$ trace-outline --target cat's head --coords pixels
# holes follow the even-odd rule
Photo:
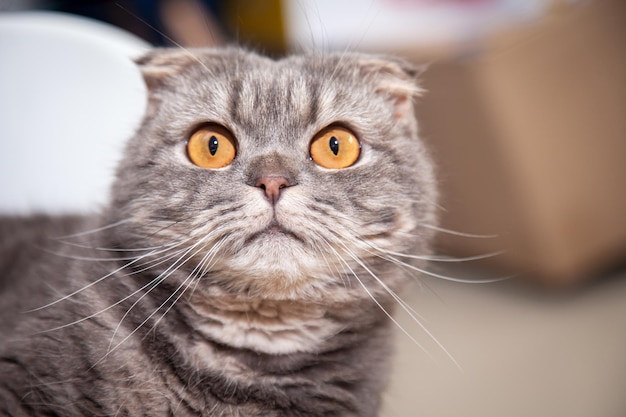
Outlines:
[[[377,293],[383,290],[378,278],[393,288],[398,282],[397,266],[388,259],[389,252],[427,252],[430,233],[423,225],[434,225],[436,193],[432,164],[418,136],[412,101],[419,91],[413,71],[404,62],[359,54],[343,54],[294,56],[275,61],[237,49],[183,51],[179,49],[154,50],[138,62],[149,90],[149,109],[140,129],[127,146],[114,187],[110,218],[124,223],[115,230],[115,244],[125,248],[141,247],[154,248],[155,270],[179,269],[185,273],[171,275],[196,288],[214,284],[228,290],[274,299],[318,298],[343,292]]]

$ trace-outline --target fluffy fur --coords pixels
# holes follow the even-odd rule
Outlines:
[[[0,331],[0,414],[15,416],[376,416],[387,375],[390,346],[391,314],[397,302],[395,294],[407,277],[390,253],[427,253],[437,198],[431,162],[419,138],[411,100],[419,93],[413,69],[401,61],[360,54],[294,56],[275,61],[239,49],[201,50],[157,49],[137,61],[149,88],[149,107],[142,125],[127,145],[108,204],[97,217],[3,219],[0,223]],[[211,121],[227,127],[237,139],[237,156],[231,165],[218,169],[202,169],[192,164],[186,154],[186,141],[196,127]],[[361,141],[361,156],[353,166],[337,170],[321,168],[309,158],[310,138],[332,123],[350,128]],[[290,180],[273,205],[254,181],[258,176],[277,173]]]

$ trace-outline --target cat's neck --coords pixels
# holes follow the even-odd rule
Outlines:
[[[208,339],[239,349],[249,349],[272,355],[305,352],[311,353],[320,351],[329,339],[354,324],[360,327],[372,324],[369,319],[364,319],[368,314],[362,311],[358,313],[346,303],[320,303],[312,301],[278,300],[251,298],[245,296],[229,294],[218,288],[212,288],[209,292],[195,293],[189,301],[188,306],[198,318],[196,325],[197,330]],[[357,314],[369,323],[360,323],[356,318]]]

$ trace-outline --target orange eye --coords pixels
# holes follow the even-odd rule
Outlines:
[[[235,157],[236,151],[234,137],[228,130],[221,126],[217,125],[205,125],[196,130],[191,136],[187,144],[187,149],[188,155],[192,162],[199,167],[216,169],[224,167],[230,164]]]
[[[360,154],[360,143],[354,134],[349,130],[345,128],[336,126],[332,126],[323,130],[316,135],[310,145],[310,154],[313,161],[324,168],[335,169],[339,169],[348,167],[354,164],[357,160]]]

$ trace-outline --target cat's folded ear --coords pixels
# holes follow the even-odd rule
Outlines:
[[[198,59],[189,51],[178,48],[156,48],[134,61],[139,68],[146,84],[149,90],[157,89],[165,84],[169,78],[178,74],[187,66]]]
[[[397,58],[370,56],[365,56],[359,60],[359,68],[362,76],[373,80],[376,86],[376,91],[388,97],[394,105],[394,115],[398,118],[413,117],[413,99],[422,95],[426,91],[418,85],[418,77],[426,70],[427,65],[416,66]]]
[[[185,67],[198,59],[189,51],[178,48],[155,48],[135,61],[141,73],[148,90],[148,103],[146,111],[146,115],[152,115],[159,106],[161,101],[162,91],[167,89],[168,81],[183,72]]]

